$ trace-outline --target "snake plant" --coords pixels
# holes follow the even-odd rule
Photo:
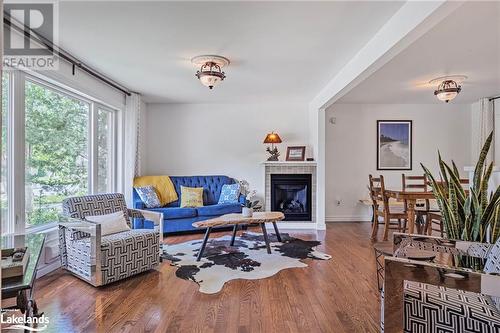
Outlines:
[[[474,171],[474,175],[469,190],[464,189],[460,181],[460,175],[457,167],[453,161],[451,166],[443,161],[439,152],[439,180],[422,164],[423,169],[429,180],[443,218],[444,227],[448,238],[467,241],[484,242],[488,241],[487,234],[491,235],[489,241],[494,243],[500,234],[500,186],[492,193],[488,194],[488,182],[491,176],[493,168],[493,162],[486,166],[485,161],[493,139],[493,133],[491,133],[484,144]]]

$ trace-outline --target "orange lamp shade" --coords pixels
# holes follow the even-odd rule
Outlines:
[[[283,142],[282,141],[278,134],[273,132],[268,134],[267,134],[265,138],[263,143],[271,144],[275,144]]]

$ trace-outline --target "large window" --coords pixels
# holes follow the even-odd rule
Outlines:
[[[97,170],[97,192],[101,193],[110,192],[114,189],[113,166],[115,162],[114,145],[113,147],[114,137],[114,111],[100,107],[97,107],[97,161],[98,165]]]
[[[1,229],[3,234],[11,231],[8,221],[8,187],[7,183],[8,167],[7,163],[8,145],[8,127],[9,93],[9,76],[7,73],[3,73],[2,78],[2,86],[1,125],[1,157],[0,190],[0,213],[2,224]]]
[[[34,82],[26,81],[25,88],[25,147],[26,155],[25,166],[26,170],[25,181],[25,201],[26,223],[32,226],[57,221],[61,208],[60,202],[66,197],[88,193],[88,172],[89,156],[88,152],[90,104],[86,102],[68,96]]]
[[[0,206],[2,217],[2,232],[22,232],[24,228],[41,227],[57,222],[61,209],[61,203],[64,198],[71,196],[115,191],[116,161],[115,151],[116,115],[117,111],[78,93],[37,77],[33,77],[21,72],[15,71],[2,78],[2,132]],[[15,133],[24,133],[24,137],[8,132],[9,126],[19,130]],[[14,200],[7,196],[12,194],[7,187],[10,183],[12,187]],[[15,147],[11,152],[8,147]],[[14,166],[9,170],[8,165]]]

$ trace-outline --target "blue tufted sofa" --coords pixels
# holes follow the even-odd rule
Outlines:
[[[174,185],[179,198],[178,200],[161,208],[147,209],[134,188],[133,193],[133,204],[135,209],[144,209],[163,213],[164,218],[163,223],[163,232],[166,233],[195,230],[196,228],[192,227],[193,222],[205,220],[231,213],[240,213],[245,199],[241,194],[239,198],[239,203],[229,204],[218,204],[223,184],[232,184],[236,182],[233,178],[221,175],[214,175],[212,176],[172,176],[171,179]],[[203,198],[204,206],[195,208],[180,208],[181,194],[180,186],[191,187],[204,187]],[[134,219],[134,228],[148,228],[149,221],[145,221],[140,219]]]

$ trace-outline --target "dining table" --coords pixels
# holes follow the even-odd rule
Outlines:
[[[408,218],[407,222],[408,226],[408,233],[413,234],[415,230],[416,211],[415,211],[417,200],[428,200],[435,199],[434,193],[431,191],[412,191],[396,190],[386,189],[385,192],[387,197],[393,198],[399,201],[405,201],[407,205],[406,210]]]

